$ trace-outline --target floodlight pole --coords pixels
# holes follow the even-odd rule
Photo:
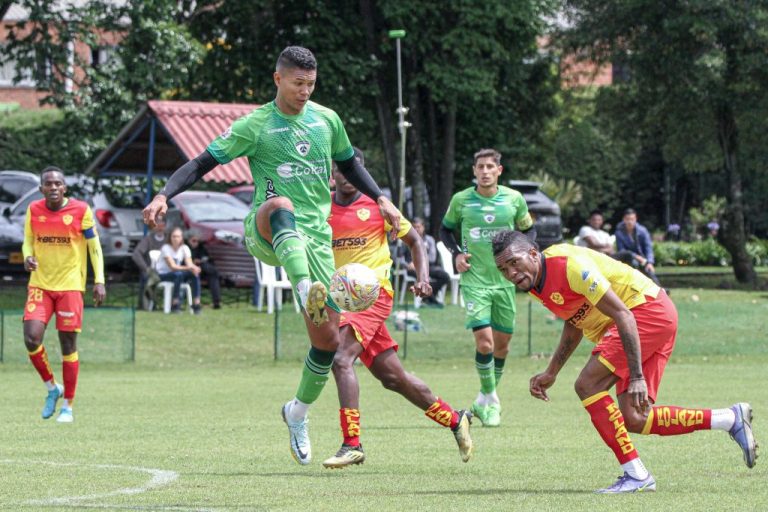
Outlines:
[[[396,49],[397,75],[398,91],[398,127],[401,139],[399,185],[398,208],[403,213],[405,198],[405,181],[406,139],[406,132],[411,123],[405,122],[405,116],[408,110],[403,104],[402,79],[401,50],[401,39],[405,37],[406,33],[404,29],[395,29],[388,32],[390,39],[395,39]],[[408,316],[408,303],[406,299],[405,318],[403,323],[404,329],[404,335],[402,356],[405,360],[407,356]],[[400,258],[396,257],[395,267],[395,274],[397,278],[395,282],[396,297],[401,288],[400,283],[405,277],[400,275]],[[397,245],[396,256],[399,255],[402,242],[398,238]]]

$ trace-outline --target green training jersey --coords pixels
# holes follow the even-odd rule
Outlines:
[[[533,220],[529,214],[527,205],[522,195],[518,191],[500,185],[496,194],[491,197],[485,197],[479,194],[473,186],[455,194],[452,198],[442,224],[452,231],[460,227],[462,251],[471,255],[469,262],[471,269],[460,274],[460,282],[462,286],[491,288],[514,287],[514,284],[505,279],[496,266],[491,243],[493,237],[496,233],[505,229],[527,230],[533,226]]]
[[[329,185],[332,160],[342,161],[351,158],[354,153],[343,124],[337,114],[332,110],[310,101],[298,115],[289,115],[282,113],[273,100],[235,121],[225,132],[210,143],[207,150],[220,164],[225,164],[241,156],[247,156],[255,187],[252,208],[255,210],[268,199],[280,196],[290,199],[294,206],[297,229],[307,234],[330,237],[330,228],[326,221],[330,211],[331,199]]]

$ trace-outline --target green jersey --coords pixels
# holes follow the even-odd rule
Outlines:
[[[255,210],[268,199],[280,196],[290,199],[294,206],[297,229],[307,234],[330,239],[330,228],[326,221],[330,211],[331,199],[329,185],[332,160],[348,160],[354,153],[346,132],[338,115],[332,110],[310,101],[298,115],[289,115],[282,113],[273,101],[258,108],[234,122],[225,132],[210,143],[207,150],[220,164],[225,164],[241,156],[247,156],[255,188],[252,208]]]
[[[496,233],[505,229],[529,230],[534,222],[529,214],[527,205],[522,195],[518,191],[500,185],[496,194],[491,197],[485,197],[479,194],[473,186],[455,194],[452,198],[442,224],[449,229],[454,230],[459,226],[461,231],[461,245],[462,251],[471,255],[469,262],[471,268],[466,272],[461,273],[460,282],[462,286],[491,288],[514,287],[514,284],[505,279],[496,266],[491,243],[493,237]]]

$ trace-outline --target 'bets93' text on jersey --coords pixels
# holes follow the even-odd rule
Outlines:
[[[289,198],[294,205],[297,228],[303,231],[315,231],[314,235],[323,234],[328,238],[330,230],[326,220],[330,212],[330,196],[329,183],[332,160],[343,161],[353,157],[353,149],[339,116],[332,110],[310,101],[298,115],[289,115],[282,113],[273,100],[234,122],[228,130],[213,141],[206,150],[222,165],[242,156],[247,156],[255,187],[253,209],[257,209],[266,200],[279,196]]]

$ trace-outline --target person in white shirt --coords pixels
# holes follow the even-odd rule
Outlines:
[[[172,312],[176,313],[180,311],[181,291],[181,284],[185,282],[190,284],[193,296],[193,312],[198,315],[201,309],[200,302],[200,277],[201,269],[193,263],[190,249],[184,242],[182,228],[176,227],[169,232],[167,243],[160,248],[161,254],[156,266],[161,281],[166,281],[174,283],[172,308]]]
[[[607,232],[602,229],[604,218],[602,212],[596,209],[591,212],[588,220],[588,224],[584,226],[579,230],[578,237],[579,239],[577,245],[583,246],[608,255],[614,255],[613,237]]]

